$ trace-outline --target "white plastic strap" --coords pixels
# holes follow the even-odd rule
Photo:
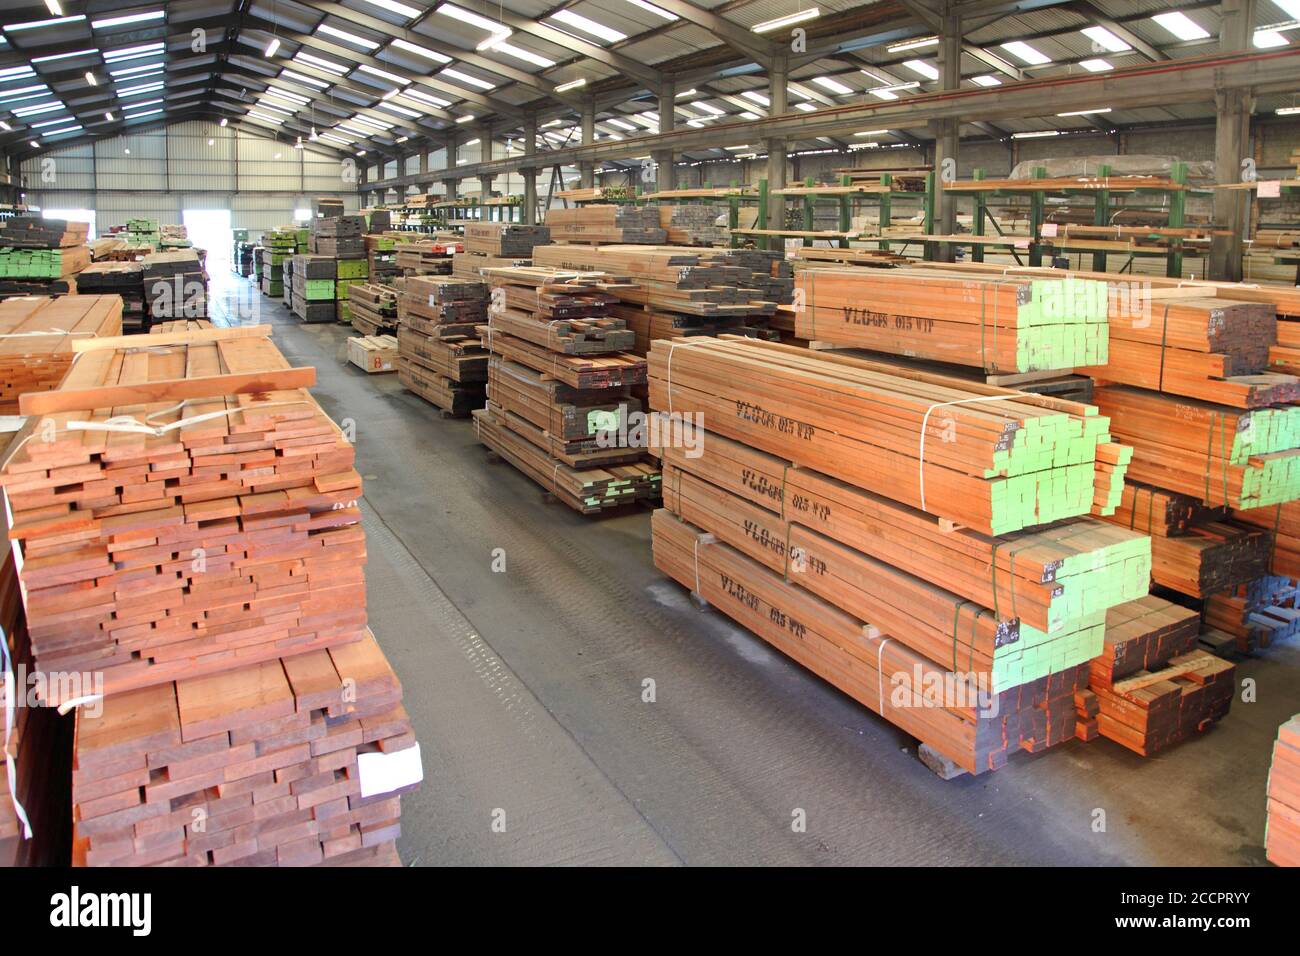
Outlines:
[[[669,345],[669,352],[666,371],[668,399],[668,412],[670,416],[673,412],[673,394],[672,371],[672,363],[675,350],[679,347],[688,347],[696,343],[677,340],[672,340]]]
[[[57,328],[41,331],[11,332],[13,333],[0,334],[0,339],[31,337],[56,336],[94,336],[98,333],[91,331],[85,331],[79,332]]]
[[[992,401],[1013,401],[1017,397],[1013,395],[994,395],[992,396],[981,396],[931,405],[924,415],[921,427],[919,446],[919,489],[920,507],[921,511],[926,511],[925,486],[925,475],[924,471],[926,432],[929,418],[934,410],[944,407]]]
[[[694,541],[694,554],[695,586],[694,593],[702,599],[700,587],[699,554],[699,546],[701,538],[698,534]]]
[[[878,680],[878,694],[879,698],[878,707],[878,713],[883,716],[884,712],[884,701],[883,656],[883,652],[886,645],[890,642],[890,638],[886,637],[881,639],[878,648],[878,658],[877,662]]]
[[[256,406],[229,408],[177,420],[164,425],[148,424],[152,419],[181,410],[192,402],[203,403],[214,399],[200,400],[186,400],[168,408],[152,413],[142,422],[131,416],[116,416],[101,422],[73,420],[66,423],[67,431],[96,431],[145,434],[163,438],[169,431],[255,409],[308,404],[302,400],[263,403]]]
[[[99,702],[103,700],[104,694],[92,694],[70,699],[59,704],[57,710],[60,715],[65,715],[74,709],[78,707]]]
[[[5,768],[10,799],[15,813],[23,828],[24,839],[31,839],[32,831],[28,816],[17,795],[16,755],[10,751],[15,715],[17,686],[7,642],[7,635],[0,627],[0,662],[3,666],[3,678],[5,693],[4,716],[4,734],[3,751],[6,757]]]

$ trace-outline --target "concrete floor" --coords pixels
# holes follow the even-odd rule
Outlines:
[[[694,610],[682,588],[656,571],[651,560],[648,511],[604,519],[584,518],[562,505],[546,505],[539,488],[507,464],[489,464],[467,421],[440,419],[436,409],[400,388],[395,375],[370,376],[345,362],[346,326],[299,324],[278,302],[252,295],[291,363],[318,367],[317,399],[336,421],[354,421],[359,470],[364,475],[370,622],[399,675],[422,749],[426,778],[420,793],[404,799],[401,857],[408,865],[555,864],[1097,864],[1262,865],[1266,769],[1278,725],[1300,709],[1300,647],[1282,645],[1239,665],[1239,676],[1256,680],[1258,703],[1241,704],[1206,736],[1145,760],[1108,741],[1071,742],[1040,755],[1019,754],[1000,772],[942,782],[916,760],[914,741],[714,611]],[[216,276],[215,296],[251,298],[241,279]],[[641,702],[643,679],[656,682],[657,703]],[[791,832],[795,809],[806,811],[806,833]],[[504,551],[506,571],[492,572],[493,549]],[[1098,809],[1104,810],[1105,832],[1093,832]]]

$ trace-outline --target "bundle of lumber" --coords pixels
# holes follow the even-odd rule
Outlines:
[[[9,280],[0,278],[0,301],[21,297],[51,297],[77,293],[75,275],[62,279]]]
[[[397,303],[400,320],[397,336],[399,381],[406,388],[439,408],[447,415],[463,416],[484,405],[488,352],[481,345],[477,330],[479,324],[487,318],[488,289],[485,283],[452,278],[409,277],[398,280],[399,293]]]
[[[82,353],[56,391],[23,394],[19,410],[29,418],[0,474],[14,518],[10,533],[24,557],[21,570],[34,657],[43,670],[102,671],[108,694],[361,639],[365,627],[364,536],[359,521],[360,478],[353,468],[353,449],[305,388],[315,382],[313,368],[291,368],[268,338],[269,326],[152,335],[147,339],[78,339],[72,347]]]
[[[851,184],[856,186],[881,184],[883,175],[890,175],[892,190],[919,192],[925,191],[927,174],[933,170],[932,165],[907,168],[889,169],[839,168],[833,170],[837,177],[848,176]]]
[[[1243,654],[1270,647],[1275,641],[1288,640],[1300,632],[1300,610],[1296,606],[1297,588],[1294,579],[1266,574],[1222,593],[1210,595],[1204,603],[1205,626],[1230,639],[1230,649]],[[1202,644],[1208,643],[1203,634]]]
[[[422,240],[398,242],[395,249],[395,264],[401,275],[447,275],[451,274],[456,247],[440,241]]]
[[[316,254],[301,254],[292,256],[290,277],[287,284],[291,287],[291,311],[305,323],[335,321],[337,314],[336,306],[337,296],[337,262],[334,257]]]
[[[388,780],[390,769],[419,763],[419,753],[402,700],[401,684],[369,631],[356,643],[251,665],[215,675],[188,678],[107,697],[99,717],[78,713],[72,795],[75,811],[73,864],[90,866],[209,865],[399,865],[394,842],[400,832],[400,795],[416,788],[418,773]]]
[[[352,285],[349,289],[350,318],[352,326],[364,335],[393,334],[398,327],[398,293],[394,287],[367,282]]]
[[[724,226],[718,224],[719,210],[712,205],[662,204],[657,207],[659,215],[659,224],[666,232],[666,242],[676,245],[697,246],[712,246],[725,244],[729,239],[729,230]]]
[[[886,268],[909,264],[911,260],[890,250],[863,248],[832,248],[808,246],[800,246],[795,250],[794,257],[796,271],[805,263],[814,264],[827,262],[848,265],[872,266]]]
[[[1114,523],[1155,536],[1167,536],[1185,533],[1193,524],[1226,518],[1226,509],[1208,509],[1199,499],[1128,480],[1124,485],[1121,500],[1111,519]]]
[[[1233,511],[1235,520],[1246,522],[1269,531],[1271,539],[1270,562],[1269,569],[1272,574],[1300,580],[1300,499],[1270,507]]]
[[[1133,192],[1139,190],[1156,189],[1166,191],[1180,191],[1190,188],[1167,177],[1152,175],[1114,175],[1110,176],[1073,176],[1030,178],[1012,178],[959,180],[941,183],[942,190],[957,192],[990,192],[995,191],[1010,192],[1021,191],[1028,192],[1041,191],[1060,192],[1105,190],[1111,192]]]
[[[350,363],[371,374],[397,371],[398,339],[391,335],[352,336],[348,340],[348,357]]]
[[[89,223],[31,216],[16,216],[5,220],[0,220],[0,246],[28,249],[55,249],[85,246],[88,239]]]
[[[115,295],[105,296],[73,296],[56,299],[34,298],[29,297],[9,299],[0,304],[0,413],[9,414],[16,412],[18,399],[24,393],[45,391],[56,388],[74,360],[73,342],[96,337],[122,335],[122,299]]]
[[[1103,415],[1109,417],[1114,438],[1135,449],[1128,473],[1133,480],[1198,498],[1207,505],[1225,505],[1234,509],[1251,509],[1300,499],[1300,407],[1290,406],[1242,410],[1192,399],[1178,399],[1161,393],[1117,385],[1096,387],[1093,399]]]
[[[145,304],[143,264],[135,262],[99,261],[91,264],[78,274],[77,289],[79,295],[119,295],[123,301],[123,331],[144,331],[148,325],[148,317]]]
[[[530,258],[535,245],[550,243],[550,230],[545,226],[527,225],[498,222],[468,223],[465,228],[465,251],[470,254],[511,258]]]
[[[552,240],[559,242],[594,243],[631,243],[657,245],[667,242],[667,233],[660,225],[659,213],[655,207],[630,204],[612,205],[587,205],[570,209],[554,208],[547,211],[546,222]]]
[[[103,255],[96,254],[94,258],[109,261],[142,262],[145,256],[153,252],[152,246],[128,243],[123,240],[116,240],[113,248],[106,250]]]
[[[175,320],[158,323],[150,327],[149,332],[152,335],[199,331],[212,328],[212,323],[205,319],[196,319],[192,320]]]
[[[958,272],[821,268],[801,271],[796,278],[797,289],[803,293],[802,308],[796,307],[795,334],[802,338],[978,367],[988,372],[1029,372],[1103,363],[1107,355],[1107,289],[1104,283],[1072,279],[1028,279],[977,276]]]
[[[89,249],[83,245],[66,248],[20,248],[0,247],[0,279],[60,279],[76,275],[92,262]]]
[[[1100,734],[1146,757],[1204,730],[1228,713],[1234,690],[1234,665],[1195,647],[1199,625],[1197,614],[1152,596],[1111,610],[1107,617],[1105,651],[1092,667],[1088,686],[1098,705],[1097,723]]]
[[[207,317],[207,278],[198,254],[192,250],[150,253],[143,261],[143,275],[146,301],[150,322],[172,319]]]
[[[365,218],[359,215],[341,215],[325,218],[316,218],[311,221],[309,237],[309,251],[316,254],[338,258],[359,258],[365,256],[365,245],[362,235],[365,230]]]
[[[1267,785],[1267,821],[1265,835],[1266,858],[1275,865],[1290,867],[1300,866],[1300,715],[1296,715],[1281,726],[1274,747]]]
[[[880,363],[726,336],[653,343],[649,357],[651,406],[665,411],[704,414],[710,430],[986,534],[1000,534],[1087,513],[1092,509],[1098,446],[1109,442],[1108,421],[1092,407]]]
[[[579,273],[539,267],[523,267],[512,269],[484,269],[483,274],[491,285],[493,306],[490,323],[493,330],[531,342],[553,352],[572,355],[599,354],[627,350],[633,346],[635,337],[622,320],[608,316],[609,307],[618,300],[610,291],[628,285],[623,279],[602,273]]]
[[[712,319],[686,314],[658,311],[648,306],[620,304],[609,307],[609,315],[622,320],[635,336],[634,344],[627,350],[641,356],[648,354],[652,341],[694,336],[716,336],[722,334],[732,334],[778,341],[780,332],[761,316],[752,317],[743,315],[721,316]]]
[[[452,261],[452,270],[451,274],[459,278],[471,279],[477,281],[482,278],[482,271],[487,268],[507,268],[528,267],[533,264],[531,259],[526,257],[499,257],[467,252],[457,254]]]
[[[1038,751],[1075,737],[1075,694],[1086,686],[1088,669],[1083,663],[997,693],[989,690],[971,675],[950,670],[951,664],[939,664],[859,617],[833,605],[696,526],[661,508],[653,514],[652,533],[655,566],[770,644],[913,736],[957,767],[973,774],[1000,768],[1018,750]]]

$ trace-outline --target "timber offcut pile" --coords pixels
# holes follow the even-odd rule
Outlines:
[[[535,267],[487,270],[493,300],[487,323],[478,330],[489,357],[486,407],[473,413],[479,440],[565,503],[583,513],[593,513],[658,496],[659,472],[645,462],[645,442],[634,439],[635,420],[642,416],[642,403],[631,394],[631,387],[645,383],[645,362],[625,353],[635,338],[621,320],[607,315],[614,298],[608,291],[624,284],[618,277],[592,272],[579,273]]]
[[[1107,610],[1147,594],[1151,559],[1148,537],[1087,516],[1091,508],[1095,442],[1105,436],[1105,422],[1076,405],[981,385],[977,417],[997,408],[985,439],[976,420],[947,422],[951,441],[926,413],[940,403],[972,398],[963,381],[782,346],[729,337],[656,343],[649,354],[651,407],[669,416],[681,433],[661,433],[654,449],[664,460],[664,510],[655,513],[653,533],[656,566],[785,652],[919,739],[949,763],[974,774],[1002,766],[1015,750],[1040,750],[1076,736],[1076,695],[1086,688],[1090,661],[1101,653]],[[1036,521],[1031,508],[1019,520],[959,514],[978,497],[1003,499],[1004,492],[982,494],[977,484],[1004,467],[959,462],[986,440],[1009,449],[1037,412],[1059,416],[1075,437],[1060,448],[1062,463],[1074,456],[1082,469],[1074,479],[1060,475],[1060,488],[1081,481],[1074,502],[1041,508],[1049,517]],[[1052,471],[1057,453],[1034,441],[1040,470]],[[932,464],[932,450],[941,444],[947,451],[943,467]],[[936,477],[946,471],[955,484],[942,491]]]
[[[794,334],[801,338],[913,357],[979,367],[988,372],[1013,373],[1063,369],[1104,363],[1107,355],[1108,327],[1107,287],[1104,283],[1070,278],[1045,279],[985,276],[961,271],[841,268],[819,268],[799,271],[796,287],[803,292],[801,307],[796,307]]]
[[[1274,748],[1267,786],[1267,821],[1265,839],[1266,855],[1269,861],[1278,866],[1300,866],[1300,714],[1281,725]]]
[[[29,297],[9,299],[0,304],[0,414],[15,414],[21,394],[55,389],[73,362],[75,342],[97,337],[122,335],[122,299],[116,295],[94,296],[86,295],[53,299]]]
[[[464,416],[484,405],[488,352],[481,346],[477,328],[487,318],[488,288],[483,282],[448,277],[412,276],[397,280],[399,325],[397,336],[399,345],[398,364],[399,380],[403,386],[451,415]]]
[[[465,253],[501,258],[530,258],[535,245],[550,244],[550,230],[545,226],[498,222],[468,223],[465,227]]]
[[[589,243],[625,243],[658,245],[668,242],[667,231],[661,226],[658,209],[652,206],[629,204],[606,205],[590,204],[569,209],[554,208],[547,211],[546,224],[552,240],[556,242]]]

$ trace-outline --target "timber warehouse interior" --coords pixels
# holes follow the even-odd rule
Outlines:
[[[8,535],[0,587],[5,706],[0,861],[14,867],[880,865],[1296,866],[1300,850],[1300,0],[9,0],[0,27],[0,467]]]

